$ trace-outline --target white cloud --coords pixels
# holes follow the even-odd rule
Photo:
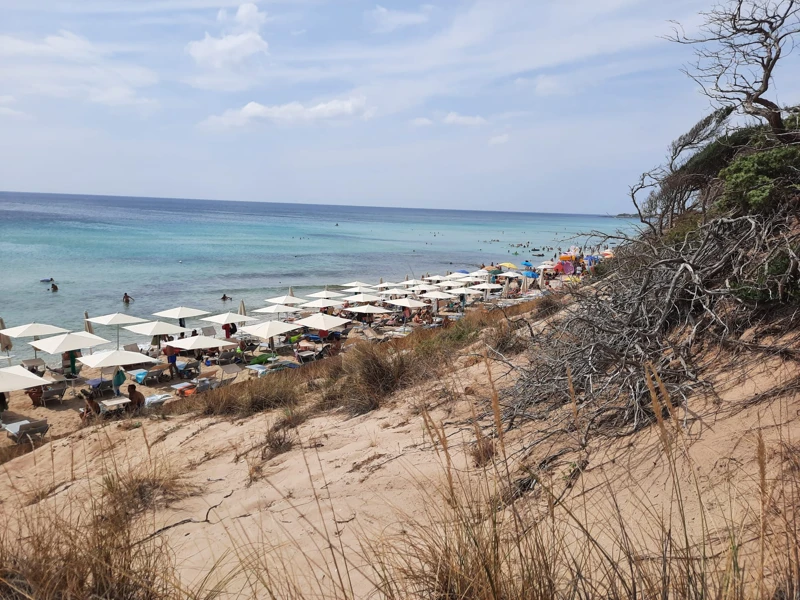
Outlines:
[[[266,12],[261,12],[254,3],[242,3],[232,17],[224,8],[218,12],[217,21],[223,26],[219,38],[206,32],[203,39],[189,42],[186,47],[186,51],[204,71],[201,75],[187,78],[186,82],[195,87],[232,92],[247,89],[255,84],[258,64],[257,57],[268,55],[269,45],[260,34],[260,30],[268,20]]]
[[[423,5],[419,12],[411,12],[388,9],[380,5],[376,5],[374,9],[365,13],[366,20],[371,26],[372,31],[376,33],[389,33],[399,29],[411,26],[420,25],[428,22],[431,8],[429,5]]]
[[[20,119],[27,119],[31,117],[29,115],[21,111],[13,109],[5,105],[11,104],[15,102],[15,97],[8,95],[4,95],[0,97],[0,117]]]
[[[422,127],[429,126],[433,125],[433,121],[431,119],[423,117],[419,117],[411,120],[410,124],[416,127]]]
[[[158,105],[154,100],[140,96],[139,89],[155,85],[159,78],[151,70],[115,59],[115,55],[129,49],[96,44],[87,39],[67,31],[62,31],[57,34],[47,36],[40,40],[33,40],[7,35],[0,36],[0,56],[10,60],[0,61],[0,78],[7,89],[15,91],[18,96],[28,95],[49,96],[60,98],[79,98],[90,102],[112,106],[132,106],[152,108]]]
[[[225,9],[221,9],[217,16],[217,21],[226,24],[230,24],[234,30],[249,31],[259,31],[262,26],[268,21],[267,13],[259,11],[258,7],[252,3],[244,3],[239,6],[234,16],[230,17]]]
[[[507,133],[504,134],[501,134],[491,137],[488,142],[488,145],[491,146],[501,145],[507,143],[511,136]]]
[[[209,117],[202,125],[211,128],[221,128],[242,127],[254,120],[265,120],[287,124],[307,123],[330,120],[334,120],[357,117],[369,117],[370,110],[367,106],[366,99],[362,97],[352,97],[344,99],[336,99],[308,106],[295,101],[287,104],[270,106],[263,105],[257,102],[251,102],[240,109],[229,110],[221,115]]]
[[[480,116],[471,116],[461,115],[455,112],[450,112],[444,117],[443,122],[446,124],[470,126],[476,126],[485,124],[486,120]]]
[[[258,54],[267,54],[268,44],[257,32],[250,31],[237,34],[232,34],[217,38],[206,33],[203,40],[190,42],[187,46],[187,50],[199,66],[219,69],[239,65],[252,56]]]

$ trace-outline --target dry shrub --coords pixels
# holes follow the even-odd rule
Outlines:
[[[273,427],[276,429],[295,429],[307,421],[310,415],[310,411],[307,409],[302,409],[295,407],[287,407],[282,410],[282,415],[275,423]]]
[[[489,348],[498,353],[504,355],[514,355],[523,352],[527,346],[525,339],[519,335],[519,330],[518,323],[508,320],[503,320],[494,327],[487,329],[484,339]]]
[[[281,428],[277,429],[273,427],[267,431],[264,444],[262,448],[261,455],[262,460],[269,460],[279,455],[290,451],[294,447],[295,441],[294,436],[287,428]]]
[[[415,356],[407,351],[399,351],[395,345],[391,344],[378,345],[369,343],[362,343],[357,345],[349,352],[343,365],[345,376],[344,404],[348,411],[354,414],[362,414],[378,408],[382,399],[412,382],[415,374]]]
[[[558,295],[551,293],[544,295],[538,299],[536,301],[532,311],[532,315],[537,318],[546,318],[558,312],[562,307],[561,299]]]
[[[174,502],[189,495],[193,490],[181,479],[176,471],[164,460],[153,458],[122,472],[116,469],[106,474],[102,479],[103,501],[106,507],[106,514],[110,510],[124,518],[130,518],[145,511]]]
[[[472,458],[475,466],[480,468],[490,464],[495,454],[495,445],[492,439],[485,437],[481,437],[471,446],[470,455]]]
[[[286,370],[271,374],[266,377],[247,381],[240,384],[202,393],[192,397],[189,401],[194,408],[204,415],[228,415],[240,417],[246,417],[256,413],[283,407],[295,406],[301,399],[301,387],[306,379],[294,370]]]

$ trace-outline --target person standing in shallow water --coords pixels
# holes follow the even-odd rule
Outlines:
[[[135,300],[130,296],[129,296],[127,292],[125,293],[124,294],[122,300],[124,304],[128,305],[131,301]]]
[[[51,283],[50,291],[52,292],[56,292],[60,289],[58,287],[55,283]]]

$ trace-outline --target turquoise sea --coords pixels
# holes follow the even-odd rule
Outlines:
[[[84,311],[93,316],[124,311],[145,318],[158,311],[183,304],[217,313],[237,309],[242,298],[249,310],[265,306],[264,298],[286,293],[290,285],[298,296],[352,280],[378,283],[380,278],[391,281],[466,268],[473,270],[482,263],[542,261],[528,250],[510,248],[510,244],[531,243],[531,247],[580,245],[584,240],[576,235],[592,231],[612,232],[633,227],[632,222],[606,216],[410,209],[221,201],[38,194],[0,192],[0,314],[8,327],[36,321],[81,331]],[[32,354],[26,340],[16,339],[13,353],[19,358]],[[115,329],[95,326],[95,333],[113,340]],[[53,277],[60,289],[54,294],[41,279]],[[126,291],[136,300],[127,307],[120,300]],[[128,341],[144,341],[123,330],[122,338]],[[234,302],[220,302],[223,292],[234,298]]]

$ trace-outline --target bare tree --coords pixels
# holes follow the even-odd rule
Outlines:
[[[748,114],[765,120],[778,140],[787,144],[800,143],[800,132],[788,129],[784,121],[784,109],[767,97],[778,63],[792,52],[800,34],[800,0],[728,0],[715,6],[711,11],[701,13],[705,20],[697,37],[689,36],[678,26],[670,39],[679,43],[695,46],[696,61],[684,71],[701,85],[706,95],[721,106],[732,106]]]

